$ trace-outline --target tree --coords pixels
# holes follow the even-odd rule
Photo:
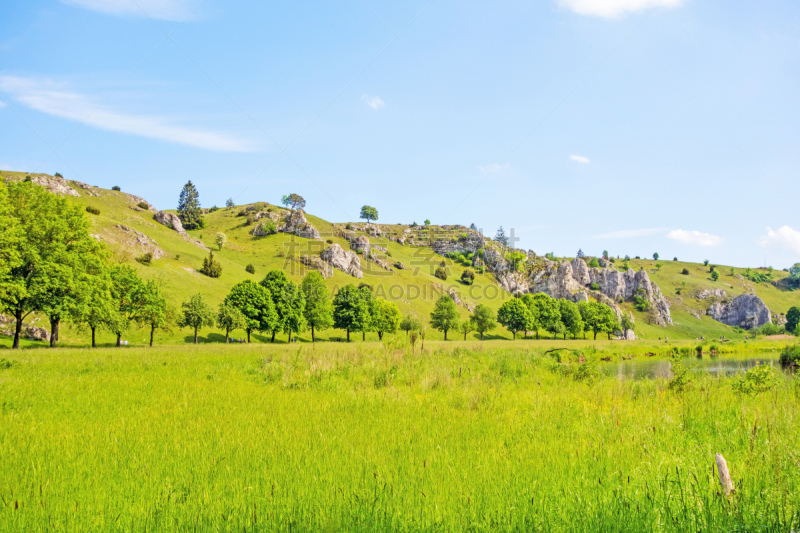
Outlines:
[[[221,251],[221,250],[226,243],[227,241],[227,236],[224,234],[226,233],[218,232],[215,237],[215,243],[218,247],[218,250]]]
[[[75,321],[81,330],[84,326],[89,328],[91,332],[91,347],[96,348],[96,333],[99,328],[104,327],[111,321],[114,311],[114,301],[112,297],[112,291],[110,273],[106,267],[102,273],[94,277],[88,288],[86,297],[82,303],[79,314],[75,317]]]
[[[190,179],[184,186],[180,194],[178,208],[178,215],[184,228],[188,230],[197,229],[202,229],[205,225],[203,220],[199,202],[199,194],[197,190]]]
[[[378,212],[376,208],[367,205],[363,205],[361,209],[360,214],[360,218],[366,219],[368,224],[372,220],[378,220]]]
[[[252,331],[268,332],[273,330],[277,321],[277,316],[270,291],[252,280],[245,280],[235,285],[225,299],[225,303],[232,305],[244,315],[245,321],[243,328],[247,334],[247,342],[250,343]]]
[[[287,207],[293,210],[302,209],[306,206],[306,202],[304,198],[296,193],[293,193],[282,197],[282,203]]]
[[[592,257],[589,262],[588,265],[590,268],[600,268],[600,265],[598,259],[594,257]]]
[[[497,321],[507,329],[512,332],[514,340],[516,337],[517,331],[526,331],[530,328],[532,321],[532,317],[527,305],[520,298],[514,298],[503,303],[497,313]]]
[[[657,261],[659,259],[659,255],[658,253],[654,253],[653,255],[653,259]]]
[[[585,324],[585,330],[594,332],[594,339],[596,340],[597,333],[602,332],[611,333],[619,325],[615,312],[608,306],[598,302],[582,302],[579,306],[582,318]]]
[[[719,279],[720,275],[718,271],[715,270],[711,272],[711,279],[716,282]]]
[[[225,301],[219,305],[217,316],[217,325],[225,331],[226,344],[229,343],[230,332],[237,329],[245,329],[247,325],[247,319],[239,309],[230,303]]]
[[[796,306],[792,306],[786,314],[786,320],[785,329],[790,332],[796,333],[798,324],[800,324],[800,307]]]
[[[493,330],[497,325],[495,313],[491,308],[484,304],[478,304],[472,314],[471,321],[474,323],[475,329],[480,335],[480,339],[483,340],[484,333]]]
[[[303,313],[305,306],[305,298],[299,287],[289,279],[285,272],[281,270],[271,270],[259,284],[269,290],[275,309],[277,320],[272,330],[272,343],[275,339],[275,335],[279,330],[288,334],[288,342],[291,342],[291,334],[302,332],[305,328],[305,320]]]
[[[583,258],[585,255],[581,248],[579,249],[576,255],[577,258]]]
[[[502,245],[507,247],[508,245],[509,240],[502,226],[501,225],[499,229],[498,229],[494,239],[496,242]]]
[[[221,276],[222,268],[221,263],[217,260],[214,257],[213,251],[209,250],[209,256],[203,260],[203,265],[200,272],[205,275],[212,278],[217,278]]]
[[[149,344],[152,348],[154,340],[154,331],[158,328],[163,328],[168,326],[171,318],[166,298],[162,295],[159,286],[153,281],[148,281],[142,288],[139,297],[140,306],[141,308],[137,318],[140,323],[150,327],[150,340]]]
[[[552,333],[557,333],[561,331],[559,324],[561,323],[560,307],[558,301],[544,293],[538,293],[533,295],[533,300],[537,310],[537,339],[538,337],[538,326]]]
[[[569,300],[563,299],[558,300],[561,319],[561,321],[564,327],[564,339],[567,333],[571,334],[574,340],[577,335],[583,331],[584,324],[577,304]]]
[[[323,277],[318,271],[311,271],[304,278],[301,283],[301,290],[305,298],[305,305],[303,314],[309,327],[311,328],[312,339],[312,343],[315,342],[315,334],[316,330],[324,330],[333,326],[333,311],[328,290]]]
[[[435,269],[434,276],[439,279],[443,280],[447,280],[447,271],[445,267],[440,265]]]
[[[429,224],[430,226],[431,222],[429,219],[425,219],[424,221],[424,225],[428,226]]]
[[[235,207],[235,203],[232,197],[226,200],[226,208],[231,208]]]
[[[705,265],[703,266],[708,266],[709,262],[708,258],[707,260],[706,258],[703,263]]]
[[[608,259],[609,255],[609,252],[607,250],[603,250],[602,255],[602,256],[604,259]]]
[[[422,329],[422,324],[420,320],[413,316],[409,314],[400,322],[399,327],[401,330],[406,331],[407,335],[412,331],[418,331]]]
[[[378,333],[380,341],[384,333],[394,333],[398,328],[401,322],[402,317],[396,303],[383,299],[373,299],[371,303],[371,312],[372,316],[371,323],[371,329]]]
[[[447,332],[452,329],[456,329],[459,324],[459,316],[454,299],[448,295],[442,295],[436,302],[434,308],[430,316],[430,323],[433,328],[444,332],[444,340],[447,341]]]
[[[464,340],[467,341],[467,335],[471,332],[476,330],[475,325],[471,318],[467,318],[460,323],[458,327],[458,331],[464,334]]]
[[[475,272],[471,268],[467,268],[462,272],[461,279],[462,283],[469,285],[473,285],[475,277]]]
[[[198,330],[203,327],[210,327],[215,325],[215,319],[213,309],[207,304],[199,293],[192,296],[189,301],[181,303],[182,313],[178,321],[178,327],[182,328],[186,327],[193,328],[194,332],[194,343],[198,345]]]
[[[628,316],[623,314],[620,324],[621,329],[624,334],[628,330],[632,331],[635,330],[635,324],[632,319]]]
[[[660,270],[663,265],[662,263],[656,263],[656,265],[655,265],[657,270],[660,271]]]
[[[538,332],[540,327],[539,316],[540,313],[537,301],[533,294],[527,294],[523,294],[520,298],[522,301],[528,308],[530,315],[529,321],[524,330],[526,338],[528,331],[535,330],[537,341],[539,337]]]
[[[365,331],[369,328],[371,320],[370,313],[370,302],[372,298],[372,294],[367,287],[357,288],[353,284],[348,284],[341,288],[336,294],[333,301],[333,314],[334,328],[339,329],[344,329],[347,333],[347,341],[350,342],[350,332]]]

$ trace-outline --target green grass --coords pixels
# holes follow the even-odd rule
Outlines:
[[[580,367],[575,354],[560,365],[542,351],[563,342],[426,342],[425,354],[412,354],[401,338],[391,344],[250,345],[114,349],[74,349],[3,351],[13,366],[0,372],[0,531],[532,531],[789,531],[800,524],[800,390],[797,379],[782,377],[772,391],[751,397],[734,394],[730,379],[696,375],[683,395],[670,391],[666,380],[623,381],[595,376],[591,362],[614,343],[579,343],[590,367]],[[737,491],[731,498],[721,497],[713,465],[716,451],[727,457]],[[742,343],[736,348],[779,345]]]

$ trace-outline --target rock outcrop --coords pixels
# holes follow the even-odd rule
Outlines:
[[[330,278],[333,274],[332,267],[327,263],[316,256],[304,255],[300,255],[300,263],[304,265],[309,270],[314,270],[319,271],[324,278]]]
[[[125,225],[116,225],[115,228],[119,229],[127,234],[127,239],[125,243],[126,247],[131,248],[137,247],[142,253],[151,253],[154,260],[155,259],[159,259],[165,256],[164,252],[153,239],[142,233]]]
[[[709,289],[711,290],[706,289],[697,294],[697,299],[701,300],[716,297],[723,298],[727,297],[726,291],[722,289]]]
[[[320,239],[320,235],[317,229],[307,222],[304,211],[301,208],[296,211],[288,214],[284,220],[284,224],[278,227],[278,231],[293,234],[297,236],[309,239]]]
[[[338,244],[334,243],[320,253],[320,258],[324,261],[345,273],[359,279],[363,278],[359,257],[356,253],[343,250]]]
[[[37,327],[23,322],[21,330],[21,337],[29,340],[40,341],[45,341],[49,340],[49,333],[46,329]],[[13,337],[15,333],[16,320],[13,316],[9,316],[0,314],[0,334]]]
[[[259,222],[252,231],[252,235],[259,237],[262,236],[266,236],[277,232],[277,228],[272,224],[268,222]]]
[[[370,254],[370,244],[369,239],[364,235],[356,237],[352,238],[349,241],[351,249],[362,253],[366,257]]]
[[[210,249],[199,240],[192,237],[185,231],[179,218],[176,214],[164,212],[165,211],[157,211],[153,217],[156,221],[176,231],[184,240],[193,244],[205,250],[209,250]]]
[[[43,174],[31,176],[31,182],[41,186],[51,192],[61,195],[68,195],[76,197],[80,197],[80,194],[68,184],[66,180],[57,176],[51,176]]]
[[[98,188],[79,181],[72,181],[71,183],[75,186],[77,186],[85,191],[88,196],[96,197],[100,196]]]
[[[728,303],[715,302],[708,310],[707,314],[718,321],[731,326],[736,326],[745,329],[755,328],[772,321],[771,313],[764,303],[758,296],[751,294],[742,294]]]

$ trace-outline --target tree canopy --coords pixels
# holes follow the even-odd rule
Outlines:
[[[483,340],[484,333],[495,329],[497,325],[495,313],[491,308],[484,304],[478,304],[475,308],[470,319],[475,324],[475,329],[480,335],[481,340]]]
[[[372,317],[371,324],[371,329],[378,333],[379,339],[381,341],[384,333],[393,333],[398,329],[402,317],[396,303],[387,300],[382,298],[377,298],[372,300],[371,305],[371,313]]]
[[[229,302],[225,301],[219,305],[217,316],[217,325],[225,331],[225,336],[226,344],[229,343],[230,332],[237,329],[245,329],[247,324],[247,319],[241,311]]]
[[[190,300],[181,304],[182,311],[177,325],[182,328],[186,327],[194,329],[194,343],[198,344],[198,330],[203,327],[209,327],[215,325],[215,318],[213,310],[204,300],[200,293],[191,296]]]
[[[443,295],[436,302],[430,317],[430,323],[433,328],[444,332],[444,340],[447,340],[447,334],[449,330],[458,328],[460,322],[458,312],[453,298],[448,295]]]
[[[297,285],[289,279],[285,272],[281,270],[271,270],[261,282],[261,285],[269,291],[273,302],[277,319],[272,330],[272,342],[274,342],[276,333],[280,331],[287,334],[290,342],[292,333],[299,333],[304,331],[306,325],[304,316],[305,300],[303,293]]]
[[[178,206],[178,215],[184,228],[188,230],[197,229],[202,229],[204,226],[199,200],[199,193],[190,179],[184,186],[180,194]]]
[[[378,220],[378,213],[377,209],[371,206],[365,205],[361,208],[360,214],[360,218],[367,220],[368,224],[372,220]]]
[[[274,330],[277,322],[277,316],[271,294],[268,289],[251,280],[246,280],[234,285],[224,301],[235,307],[243,314],[245,321],[243,328],[247,334],[247,343],[251,341],[251,333],[255,331],[266,332]]]
[[[520,331],[525,331],[529,330],[532,322],[532,318],[531,313],[527,305],[519,298],[513,298],[503,303],[497,313],[497,321],[507,329],[512,332],[514,340],[516,337],[516,333]]]
[[[318,271],[311,271],[304,278],[301,283],[301,290],[305,299],[305,304],[303,315],[307,323],[311,330],[312,338],[312,342],[315,342],[315,333],[329,328],[333,326],[333,310],[328,290],[323,277]]]
[[[365,331],[369,329],[371,321],[370,310],[370,303],[373,297],[371,291],[366,287],[358,288],[351,284],[347,284],[336,293],[333,302],[334,313],[333,311],[334,328],[346,330],[348,343],[350,339],[350,332]]]

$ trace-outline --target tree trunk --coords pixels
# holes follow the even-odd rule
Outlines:
[[[383,332],[379,331],[377,332],[379,336],[379,341],[383,339],[382,338]]]
[[[365,331],[362,331],[362,342],[366,341],[365,340]]]
[[[539,340],[539,332],[537,328],[536,333],[536,340]]]
[[[273,330],[272,333],[271,342],[274,343],[275,339],[276,331]]]
[[[14,338],[13,342],[12,349],[19,349],[20,345],[21,330],[22,328],[23,313],[21,307],[18,307],[15,312],[15,317],[16,321]]]
[[[95,348],[96,346],[96,327],[92,326],[91,328],[92,336],[92,345],[91,343],[92,348]]]
[[[444,340],[447,341],[447,330],[444,330]]]
[[[251,329],[247,329],[247,343],[249,344],[251,342],[250,339]]]
[[[347,342],[350,342],[350,330],[348,329],[346,330],[347,334]]]
[[[512,341],[513,340],[517,339],[516,338],[516,331],[512,331],[513,337]]]
[[[292,338],[291,336],[292,334],[291,329],[288,333],[288,342],[286,343],[291,343]]]
[[[55,347],[58,339],[57,331],[58,333],[58,326],[59,318],[51,318],[50,320],[51,326],[50,347]]]
[[[480,332],[480,339],[482,342],[483,338],[483,332]]]
[[[229,335],[230,331],[226,329],[226,344],[229,344]]]
[[[565,332],[563,335],[564,340],[566,340],[567,333]]]
[[[312,344],[316,343],[315,342],[315,333],[314,326],[312,323],[311,327],[312,339]]]
[[[116,345],[117,347],[121,347],[122,346],[121,341],[121,333],[119,332],[117,332],[117,338]]]
[[[198,327],[195,327],[194,330],[194,344],[198,344]]]
[[[465,330],[464,336],[464,340],[466,341],[467,333]]]
[[[151,347],[153,346],[154,336],[155,325],[151,324],[150,341],[149,346]]]
[[[592,332],[594,333],[594,340],[596,340],[597,332],[597,331]]]

